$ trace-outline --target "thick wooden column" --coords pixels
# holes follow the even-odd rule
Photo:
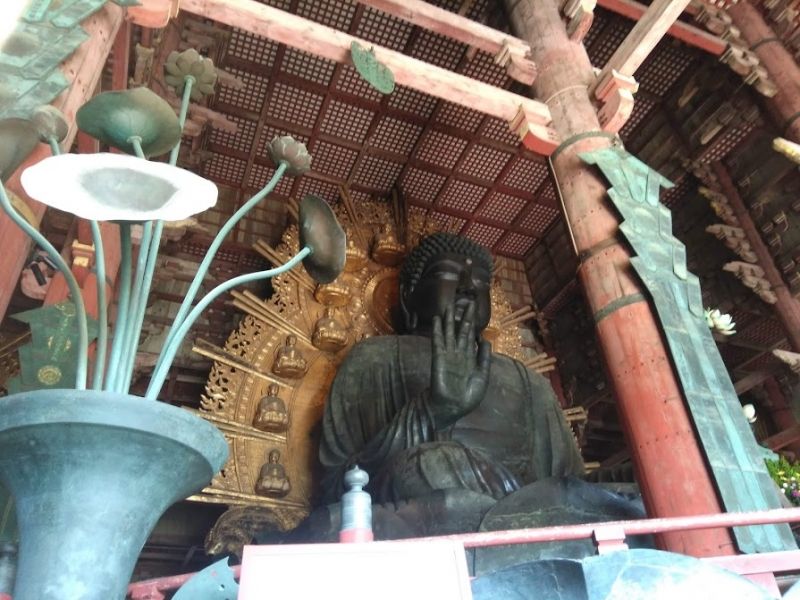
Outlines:
[[[617,237],[618,221],[607,200],[605,184],[578,158],[578,153],[609,146],[609,137],[574,137],[601,129],[587,90],[594,82],[592,67],[584,47],[569,40],[555,0],[506,0],[515,33],[530,43],[539,74],[533,86],[537,98],[544,100],[553,114],[553,126],[566,144],[552,163],[562,194],[566,215],[580,258],[579,277],[592,314],[596,317],[597,334],[616,395],[621,420],[626,433],[648,513],[652,518],[722,512],[697,442],[678,383],[651,308],[632,269],[627,250]],[[731,536],[723,529],[663,534],[658,541],[664,549],[699,556],[734,553]]]
[[[743,38],[760,60],[778,90],[777,94],[772,98],[765,98],[766,102],[773,112],[783,136],[800,144],[800,67],[783,44],[780,38],[766,22],[760,12],[746,0],[741,0],[726,9],[734,23],[740,30]]]

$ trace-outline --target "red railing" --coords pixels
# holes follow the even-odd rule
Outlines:
[[[445,539],[461,542],[466,548],[585,539],[593,539],[599,553],[626,549],[625,538],[629,535],[651,534],[674,531],[800,522],[800,507],[759,512],[731,513],[596,523],[540,528],[471,533],[425,538],[414,538],[414,541]],[[773,578],[763,576],[781,572],[800,570],[800,550],[746,555],[711,557],[702,559],[747,577],[776,591]],[[195,574],[191,573],[137,582],[129,586],[129,599],[134,600],[163,600],[165,592],[178,588]],[[239,566],[233,566],[234,576],[239,577]],[[391,543],[403,543],[410,540],[397,540]]]

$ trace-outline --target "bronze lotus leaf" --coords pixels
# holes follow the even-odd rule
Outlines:
[[[335,280],[344,268],[346,256],[346,236],[329,205],[319,197],[312,195],[306,195],[300,203],[299,220],[300,229],[299,234],[301,247],[308,247],[313,251],[303,261],[303,265],[311,277],[319,283],[329,283]]]
[[[31,116],[31,120],[38,132],[39,140],[46,143],[53,139],[58,143],[65,139],[69,130],[69,126],[62,112],[56,108],[50,105],[45,105],[36,109]]]
[[[28,156],[39,143],[39,137],[35,126],[29,119],[9,118],[0,121],[0,181],[5,182]]]
[[[148,88],[140,87],[128,90],[101,93],[82,106],[77,113],[77,124],[81,130],[104,143],[119,149],[128,154],[135,154],[134,146],[128,141],[133,137],[139,137],[144,154],[148,157],[161,155],[170,150],[181,140],[181,130],[178,119],[172,107]]]
[[[301,175],[310,169],[311,161],[311,157],[304,143],[296,141],[292,136],[276,136],[269,144],[267,148],[269,154],[274,163],[278,165],[282,162],[287,162],[287,174],[293,176]]]
[[[195,49],[191,48],[181,52],[174,51],[169,54],[164,67],[166,83],[173,88],[178,95],[183,96],[187,76],[192,76],[195,80],[192,87],[190,96],[192,100],[199,101],[204,97],[213,93],[217,77],[217,73],[212,60],[201,56]]]

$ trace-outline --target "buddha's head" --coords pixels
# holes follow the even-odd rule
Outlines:
[[[272,449],[268,454],[268,462],[271,464],[275,464],[279,463],[280,459],[280,451],[277,449]]]
[[[490,293],[493,262],[490,253],[483,247],[465,238],[447,233],[436,233],[425,238],[408,254],[400,275],[400,301],[407,333],[426,333],[431,331],[433,316],[443,316],[447,307],[453,304],[456,323],[461,320],[470,301],[475,303],[475,327],[478,334],[488,325],[491,311]]]

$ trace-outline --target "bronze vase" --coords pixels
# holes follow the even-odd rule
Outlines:
[[[200,489],[221,469],[229,450],[222,434],[208,422],[174,406],[127,395],[99,391],[42,390],[17,394],[0,400],[0,479],[15,497],[20,540],[14,600],[42,600],[72,598],[87,600],[123,600],[139,553],[157,520],[170,505]]]

